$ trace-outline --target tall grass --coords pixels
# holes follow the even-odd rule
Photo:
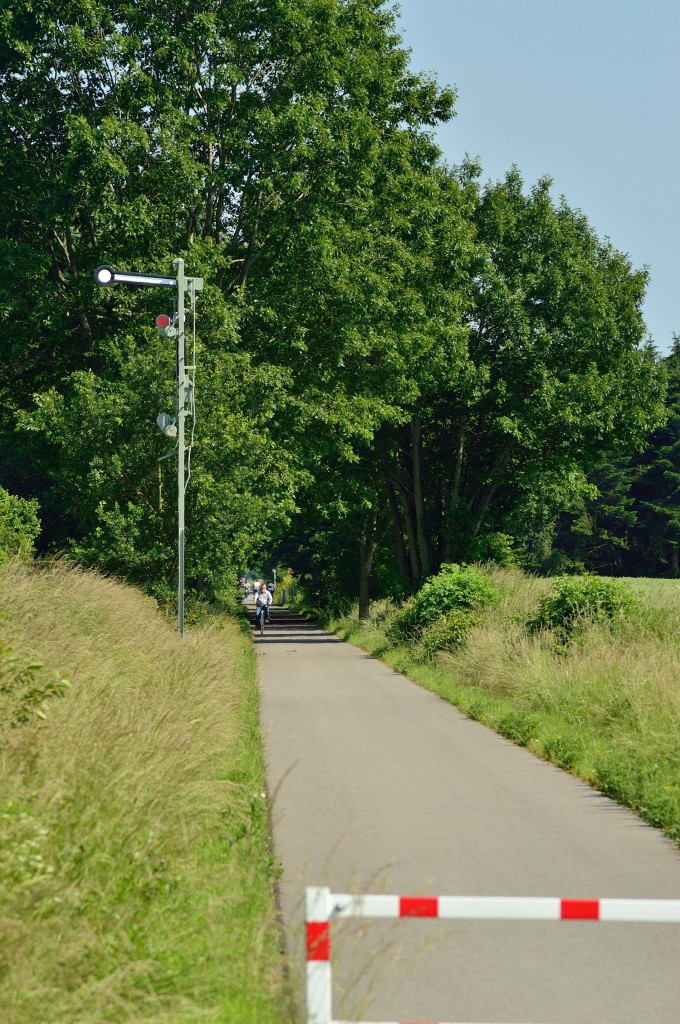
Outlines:
[[[122,584],[55,563],[36,571],[13,563],[0,567],[0,638],[14,650],[0,703],[0,1017],[4,1024],[91,1024],[132,1021],[159,1024],[278,1022],[287,1019],[272,879],[274,875],[268,828],[254,661],[249,641],[237,623],[218,617],[189,632],[182,643],[151,600]],[[48,683],[66,675],[71,686],[53,694]],[[21,672],[37,659],[44,667]],[[17,705],[29,712],[17,717]]]
[[[628,580],[638,599],[637,609],[625,622],[591,624],[565,645],[548,630],[533,634],[525,628],[551,582],[527,576],[516,570],[500,570],[490,573],[500,598],[496,606],[481,615],[463,647],[426,662],[415,647],[391,645],[385,636],[396,610],[385,601],[374,605],[370,621],[360,624],[354,615],[334,623],[337,631],[490,727],[576,775],[630,808],[680,842],[680,581]]]

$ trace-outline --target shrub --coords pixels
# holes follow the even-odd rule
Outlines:
[[[595,622],[613,622],[626,618],[637,606],[636,600],[628,585],[624,581],[605,577],[585,575],[556,577],[552,582],[552,592],[540,600],[538,614],[528,622],[530,630],[551,629],[568,638],[578,629]]]
[[[495,595],[494,585],[484,572],[473,565],[442,565],[436,575],[425,582],[412,602],[422,627],[432,622],[441,615],[446,615],[453,611],[475,611],[479,608],[484,608],[493,602]]]
[[[447,616],[441,616],[425,627],[420,636],[420,645],[422,657],[426,660],[432,660],[438,652],[454,650],[465,643],[469,631],[474,621],[473,617],[468,613],[463,611],[455,611]]]
[[[511,535],[500,532],[496,532],[481,535],[472,546],[472,556],[474,561],[485,562],[491,562],[500,567],[507,568],[517,564],[517,554],[514,548],[514,539]]]
[[[419,625],[417,613],[414,608],[412,600],[405,605],[402,611],[387,623],[385,631],[388,640],[394,643],[416,643],[420,638],[423,627]]]
[[[493,603],[495,591],[489,577],[481,570],[471,565],[444,564],[437,575],[427,580],[413,600],[412,606],[419,624],[423,627],[443,615],[447,615],[454,611],[472,611],[484,608]]]
[[[389,638],[398,641],[419,641],[426,627],[442,618],[449,618],[455,613],[472,612],[489,606],[495,600],[496,592],[487,574],[474,566],[463,566],[455,564],[444,564],[437,575],[426,581],[416,596],[410,600],[400,615],[395,618],[388,631]]]
[[[41,528],[37,513],[38,509],[38,501],[23,499],[11,494],[0,486],[0,564],[15,556],[24,557],[32,557],[34,548],[34,541],[40,532]]]

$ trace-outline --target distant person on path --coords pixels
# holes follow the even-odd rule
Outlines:
[[[264,613],[266,622],[270,623],[270,606],[273,601],[272,595],[268,589],[266,584],[262,581],[259,591],[256,596],[255,601],[255,625],[258,630],[260,626],[260,616]]]

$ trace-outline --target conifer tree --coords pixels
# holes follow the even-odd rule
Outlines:
[[[635,533],[635,555],[633,566],[641,575],[651,575],[657,572],[669,573],[675,576],[680,574],[680,338],[676,334],[671,352],[662,362],[668,375],[667,410],[667,421],[652,434],[645,450],[635,461],[639,476],[632,489],[638,521]]]

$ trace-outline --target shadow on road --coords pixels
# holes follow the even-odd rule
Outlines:
[[[266,630],[263,636],[256,634],[253,641],[258,644],[269,644],[273,643],[284,644],[328,644],[343,643],[343,641],[336,637],[324,635],[314,636],[315,637],[289,635],[287,636],[273,635]]]
[[[336,636],[324,633],[315,622],[304,618],[298,614],[287,609],[273,607],[271,611],[271,621],[265,628],[265,633],[261,637],[255,629],[254,618],[250,619],[253,630],[253,640],[257,644],[343,644],[343,640]]]

